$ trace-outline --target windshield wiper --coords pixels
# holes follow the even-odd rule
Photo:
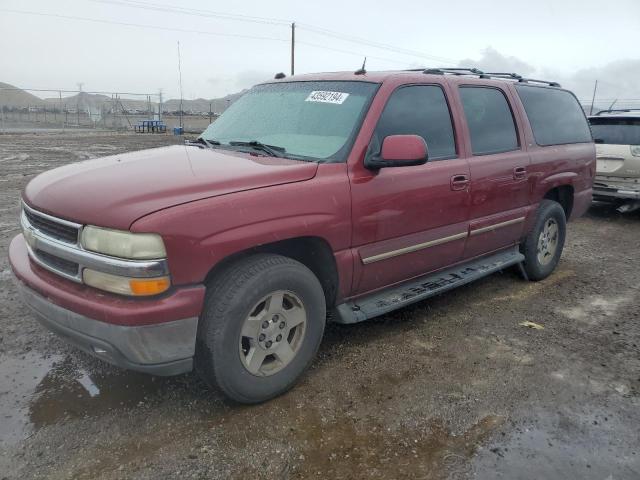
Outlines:
[[[283,147],[277,146],[264,144],[258,141],[254,140],[252,141],[230,141],[228,145],[235,146],[244,146],[253,148],[257,150],[263,151],[271,156],[278,157],[283,157],[283,155],[287,150]]]
[[[191,141],[189,140],[185,141],[185,144],[199,146],[204,145],[208,148],[214,148],[214,146],[216,146],[220,145],[220,142],[216,140],[206,140],[206,139],[202,137],[198,137],[195,141]]]

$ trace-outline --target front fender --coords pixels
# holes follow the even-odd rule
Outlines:
[[[282,240],[299,237],[320,237],[336,252],[349,249],[351,238],[351,215],[350,194],[345,164],[320,165],[317,176],[307,181],[250,190],[188,203],[151,214],[135,222],[131,231],[160,233],[165,243],[173,284],[202,283],[211,269],[222,260],[241,251]]]

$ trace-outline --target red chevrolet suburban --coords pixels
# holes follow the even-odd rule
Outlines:
[[[35,177],[23,191],[21,220],[23,232],[10,243],[10,261],[24,299],[42,323],[88,353],[122,367],[160,375],[173,375],[196,369],[206,381],[240,403],[256,403],[286,392],[309,366],[322,340],[326,319],[349,324],[369,319],[511,266],[518,266],[525,279],[540,280],[551,274],[559,260],[565,239],[566,221],[584,214],[591,202],[596,153],[589,126],[575,95],[554,83],[471,69],[429,69],[397,72],[328,73],[276,79],[250,89],[194,141],[179,145],[111,156],[57,168]]]

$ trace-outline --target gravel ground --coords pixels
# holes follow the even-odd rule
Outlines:
[[[0,478],[156,479],[161,478],[272,478],[569,479],[640,479],[640,306],[639,213],[621,216],[608,207],[593,207],[587,216],[569,225],[568,243],[557,271],[545,281],[530,284],[510,270],[376,320],[353,326],[329,325],[316,363],[293,391],[268,403],[251,407],[232,406],[193,375],[161,379],[118,370],[73,350],[41,327],[19,301],[6,258],[9,241],[17,232],[19,191],[34,174],[59,165],[93,157],[178,142],[173,136],[94,134],[0,135]],[[528,320],[545,326],[540,331],[519,325]]]

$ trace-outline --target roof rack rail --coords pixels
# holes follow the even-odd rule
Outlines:
[[[620,113],[637,112],[635,111],[640,112],[640,108],[631,108],[627,109],[611,109],[601,110],[596,113],[595,116],[597,116],[603,113]]]
[[[475,76],[479,78],[488,79],[493,78],[498,79],[513,80],[522,83],[535,83],[544,84],[553,87],[560,87],[560,84],[557,82],[542,80],[527,78],[515,73],[499,72],[485,72],[476,68],[467,68],[457,67],[453,68],[445,67],[438,67],[436,68],[426,68],[421,70],[425,74],[436,74],[441,75],[448,74],[458,76],[464,76],[468,75]],[[420,71],[420,69],[412,69],[411,71]]]

